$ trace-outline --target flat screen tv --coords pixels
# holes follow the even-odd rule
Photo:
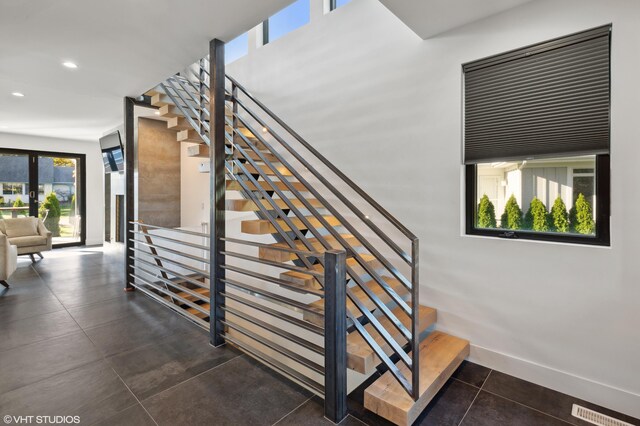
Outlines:
[[[122,144],[119,131],[116,131],[99,139],[102,153],[105,170],[105,173],[119,172],[124,170],[124,157]]]

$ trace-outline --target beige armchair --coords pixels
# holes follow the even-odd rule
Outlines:
[[[7,236],[1,233],[0,234],[0,284],[5,287],[9,288],[8,280],[17,267],[17,247],[10,244]]]
[[[52,249],[52,233],[47,230],[41,219],[30,217],[25,218],[5,219],[0,221],[0,234],[5,235],[11,245],[17,246],[17,255],[29,255],[34,263],[35,261],[34,254],[37,254],[42,259],[42,251],[48,251]]]

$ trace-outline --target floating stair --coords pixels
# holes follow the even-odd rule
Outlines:
[[[278,233],[276,229],[269,220],[258,219],[258,220],[241,221],[241,232],[248,234],[259,235]],[[307,227],[300,218],[292,217],[288,220],[298,229],[303,230],[307,229]],[[309,223],[312,226],[319,229],[324,227],[323,226],[318,218],[310,216],[305,218]],[[323,216],[324,219],[330,226],[335,227],[340,225],[340,223],[334,216]],[[275,221],[281,226],[283,230],[287,231],[292,230],[282,218]]]
[[[280,250],[273,250],[261,247],[259,250],[259,257],[262,259],[274,261],[283,263],[298,258],[294,253],[287,252]],[[363,250],[361,243],[354,237],[350,234],[341,234],[341,236],[352,249],[353,250],[359,252]],[[316,252],[324,252],[325,250],[321,242],[316,238],[307,238],[307,240],[312,246]],[[342,246],[337,239],[331,236],[326,236],[324,238],[331,248],[341,248]],[[307,250],[307,249],[303,242],[297,239],[295,242],[296,249],[301,250]],[[270,246],[277,248],[287,248],[289,247],[287,243],[275,243]],[[348,252],[346,256],[350,256]]]
[[[226,189],[231,190],[242,191],[243,189],[241,185],[236,181],[226,180]],[[289,191],[288,187],[284,182],[278,181],[274,181],[273,184],[274,186],[283,191]],[[258,185],[263,189],[267,191],[273,191],[271,184],[267,182],[263,181],[258,181]],[[301,191],[307,191],[305,186],[299,182],[289,182],[296,190]],[[257,188],[254,184],[247,181],[246,184],[249,189],[253,191],[257,190]]]
[[[468,341],[435,330],[420,343],[420,396],[415,402],[388,371],[365,390],[364,401],[365,408],[398,425],[411,425],[423,411],[431,400],[469,354],[470,348]],[[403,373],[408,374],[410,370],[400,361],[396,365]]]
[[[268,210],[274,210],[270,202],[264,199],[260,201],[261,206],[259,206],[251,200],[243,199],[239,200],[226,200],[226,210],[231,211],[260,211],[262,207]],[[277,206],[283,209],[288,209],[290,208],[284,200],[274,198],[273,200]],[[323,208],[323,204],[317,199],[307,199],[306,201],[310,203],[314,208]],[[302,202],[302,201],[296,199],[292,199],[291,202],[296,208],[304,209],[306,208]]]

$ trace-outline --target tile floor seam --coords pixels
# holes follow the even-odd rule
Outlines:
[[[480,389],[482,388],[475,385],[464,381],[455,377],[451,377],[451,379],[452,379],[463,384],[470,386],[476,389]]]
[[[573,426],[575,426],[574,424],[566,420],[560,418],[553,415],[540,410],[533,407],[531,407],[523,403],[516,401],[504,396],[495,393],[484,389],[481,389],[485,392],[492,395],[519,405],[545,415],[546,416],[550,417],[555,419]]]
[[[205,374],[232,361],[244,355],[245,354],[239,354],[234,357],[220,364],[198,374],[174,385],[155,394],[147,397],[140,402],[144,407],[143,403],[149,401],[150,399],[162,394],[192,380]]]
[[[108,362],[104,353],[99,348],[86,332],[71,314],[68,310],[66,306],[60,301],[54,293],[54,297],[64,306],[66,312],[72,319],[80,329],[85,336],[90,342],[100,356],[102,360],[113,372],[115,374],[135,400],[145,411],[150,417],[154,423],[158,426],[158,424],[141,402],[113,367],[111,363]],[[37,271],[35,271],[42,281],[47,288],[51,289],[41,277]],[[74,370],[71,369],[67,371]]]
[[[461,426],[464,420],[468,414],[476,400],[482,391],[483,388],[486,382],[490,376],[493,370],[490,370],[487,376],[483,382],[481,387],[476,389],[478,389],[478,390],[471,403],[465,412],[465,413],[458,424],[458,426]]]
[[[300,404],[292,410],[291,411],[287,413],[274,423],[271,425],[273,426],[277,425],[279,423],[283,420],[288,416],[304,405],[310,401],[315,397],[313,396],[312,396]]]

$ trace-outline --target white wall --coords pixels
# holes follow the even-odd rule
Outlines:
[[[410,228],[421,238],[421,302],[439,309],[438,328],[472,341],[472,358],[481,363],[630,414],[640,417],[640,270],[638,266],[640,230],[634,223],[640,215],[637,162],[640,157],[640,128],[637,124],[638,98],[637,71],[640,66],[640,2],[632,0],[539,0],[424,41],[375,0],[356,0],[231,64],[228,71]],[[613,26],[612,71],[612,247],[604,248],[463,236],[463,168],[461,162],[461,63],[612,22]]]
[[[36,136],[20,135],[5,133],[0,133],[0,148],[7,148],[80,154],[86,154],[86,220],[87,226],[86,245],[102,245],[104,229],[104,198],[103,185],[104,169],[98,141],[86,141],[68,140]]]

